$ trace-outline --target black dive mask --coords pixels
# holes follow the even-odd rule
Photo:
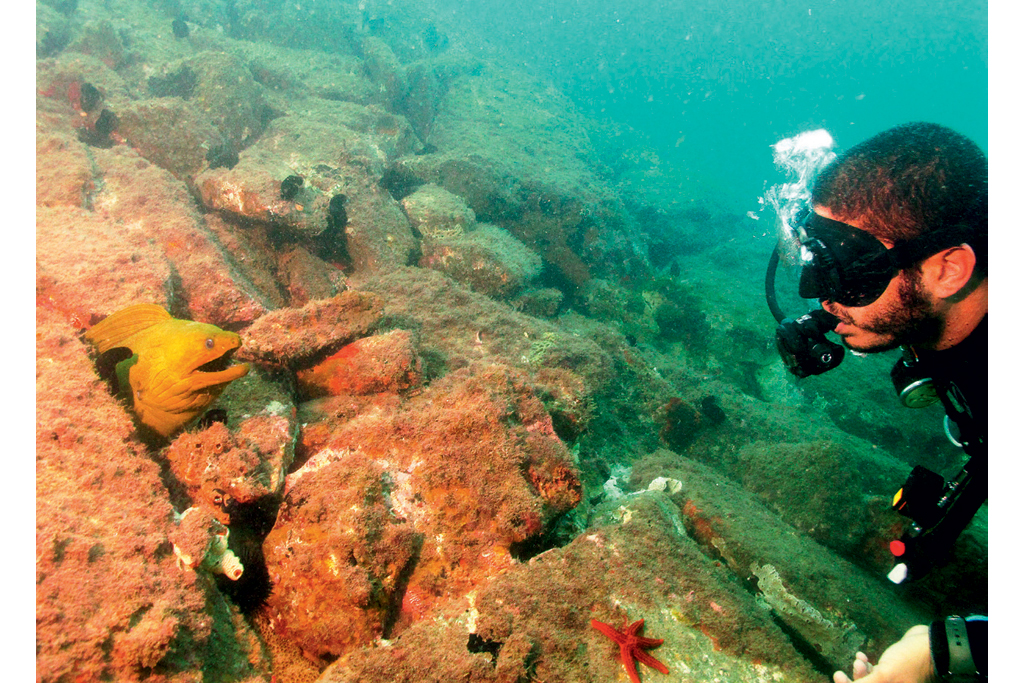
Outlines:
[[[963,225],[944,226],[911,240],[898,242],[891,249],[869,233],[842,222],[821,216],[806,207],[796,218],[796,236],[800,242],[800,267],[799,295],[803,298],[826,300],[850,307],[861,307],[871,304],[881,296],[892,279],[902,270],[941,250],[964,242],[965,230]]]
[[[942,226],[916,238],[898,243],[890,248],[864,230],[816,214],[807,206],[796,213],[770,258],[765,280],[766,298],[772,314],[780,324],[776,332],[777,347],[789,370],[798,377],[820,374],[837,366],[843,359],[843,347],[824,337],[840,320],[825,310],[818,309],[795,319],[787,316],[778,303],[775,291],[775,275],[782,251],[799,253],[797,259],[801,268],[798,293],[802,298],[826,300],[850,307],[865,306],[877,300],[900,271],[944,249],[964,243],[968,232],[965,225]]]

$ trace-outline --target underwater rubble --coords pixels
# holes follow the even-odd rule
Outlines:
[[[270,9],[257,2],[82,2],[38,4],[36,142],[36,663],[38,680],[281,681],[611,681],[624,676],[615,644],[589,625],[592,618],[615,627],[644,618],[645,636],[665,641],[653,652],[672,674],[693,681],[811,681],[847,664],[857,649],[875,656],[903,630],[949,608],[978,609],[988,601],[983,588],[952,595],[947,581],[985,586],[986,524],[978,519],[961,540],[953,563],[912,591],[898,593],[884,581],[884,541],[902,522],[885,504],[916,459],[956,459],[866,388],[887,381],[876,365],[794,386],[771,349],[771,319],[757,295],[763,247],[705,196],[668,200],[669,172],[635,150],[607,167],[612,142],[552,87],[499,61],[476,57],[455,26],[402,3],[285,3]],[[143,301],[238,334],[251,372],[229,384],[205,416],[165,440],[145,438],[129,406],[111,394],[83,332],[115,311]]]

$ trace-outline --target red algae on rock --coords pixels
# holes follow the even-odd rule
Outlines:
[[[271,474],[263,471],[264,462],[255,450],[239,443],[224,423],[218,422],[199,432],[181,434],[164,450],[163,455],[169,463],[171,472],[182,486],[193,505],[205,509],[223,523],[230,523],[231,519],[227,511],[233,502],[247,503],[274,492],[270,486]]]
[[[267,610],[274,628],[300,646],[311,657],[337,655],[358,646],[370,644],[383,634],[386,619],[393,608],[405,568],[415,555],[422,540],[411,525],[398,521],[386,506],[384,468],[354,452],[301,477],[286,493],[276,524],[263,545],[273,589],[267,601]]]
[[[430,612],[437,602],[459,596],[515,565],[516,544],[538,536],[555,517],[579,503],[581,492],[577,471],[569,452],[555,434],[549,417],[523,372],[498,365],[477,364],[441,379],[400,404],[387,397],[323,425],[316,450],[288,479],[285,502],[276,526],[263,545],[275,587],[268,602],[281,629],[314,655],[341,654],[381,636],[389,637]],[[316,607],[327,603],[346,621],[345,634],[322,626],[331,618]],[[380,537],[399,538],[379,548]]]
[[[366,334],[379,320],[382,315],[383,303],[377,295],[365,292],[347,291],[329,299],[312,301],[300,308],[279,309],[262,316],[242,333],[242,347],[235,357],[275,367],[300,368],[314,358]]]
[[[123,227],[115,221],[81,208],[65,206],[38,207],[36,237],[37,296],[59,308],[75,307],[83,312],[85,317],[99,319],[111,312],[144,300],[166,305],[172,277],[170,265],[161,251],[141,235],[125,235]]]
[[[49,276],[55,299],[72,298],[102,316],[143,299],[168,306],[185,300],[189,311],[174,311],[184,317],[236,328],[255,319],[269,307],[264,294],[239,271],[231,254],[222,249],[196,209],[185,183],[125,145],[117,144],[108,149],[90,147],[72,134],[78,118],[65,96],[56,96],[87,76],[103,86],[109,97],[124,101],[127,92],[121,77],[90,58],[63,56],[54,62],[40,63],[37,82],[41,91],[54,91],[54,97],[40,97],[37,142],[37,202],[44,211],[37,214],[37,254],[39,274]]]
[[[411,334],[403,330],[396,330],[388,333],[362,338],[344,346],[336,352],[314,366],[296,373],[300,396],[307,399],[335,395],[361,395],[385,392],[404,391],[420,384],[422,380],[421,363],[413,345]]]

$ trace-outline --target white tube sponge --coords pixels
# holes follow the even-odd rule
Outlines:
[[[222,574],[235,581],[241,577],[244,568],[238,557],[228,547],[229,531],[225,526],[222,531],[216,532],[211,540],[200,566],[216,574]]]
[[[185,510],[177,519],[178,527],[171,533],[170,537],[179,565],[195,569],[202,568],[213,573],[223,574],[232,580],[238,580],[242,575],[244,568],[238,557],[228,548],[229,530],[207,511],[195,507]]]

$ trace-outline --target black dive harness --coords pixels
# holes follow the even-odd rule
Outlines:
[[[901,360],[896,363],[891,373],[894,385],[904,405],[910,407],[923,407],[940,400],[945,408],[945,430],[950,440],[963,449],[968,459],[958,474],[947,482],[941,475],[921,466],[914,467],[905,483],[892,499],[894,509],[911,520],[910,525],[900,538],[889,543],[897,563],[889,574],[890,580],[896,583],[922,576],[947,558],[956,540],[987,498],[987,450],[985,417],[973,413],[965,395],[956,382],[921,360],[911,347],[907,347]]]

